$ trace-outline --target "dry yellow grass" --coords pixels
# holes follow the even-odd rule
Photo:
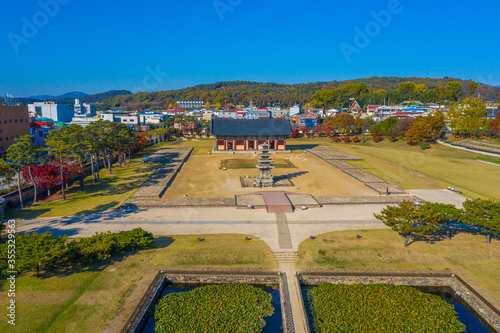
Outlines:
[[[313,240],[305,240],[299,247],[300,260],[297,264],[298,269],[331,269],[338,268],[342,269],[381,270],[447,270],[464,277],[479,291],[498,307],[500,307],[500,240],[493,240],[491,244],[487,244],[485,236],[460,233],[454,236],[451,241],[440,238],[433,241],[418,240],[411,243],[407,248],[403,247],[404,239],[397,233],[391,230],[363,230],[359,231],[342,231],[323,234],[318,236]],[[357,234],[362,235],[361,239],[356,238]]]
[[[165,193],[164,198],[182,198],[185,193],[194,198],[208,198],[231,197],[235,195],[255,192],[255,188],[241,188],[240,177],[259,175],[257,169],[240,169],[220,170],[220,162],[224,159],[243,159],[258,158],[256,154],[213,154],[211,155],[192,155],[177,176],[172,185]],[[371,190],[360,182],[345,174],[317,157],[310,154],[296,153],[278,154],[272,156],[281,159],[288,159],[298,168],[284,169],[273,169],[272,174],[277,176],[282,175],[290,175],[292,182],[299,187],[282,187],[265,190],[284,190],[296,193],[307,194],[318,196],[363,196],[378,195],[375,191]]]

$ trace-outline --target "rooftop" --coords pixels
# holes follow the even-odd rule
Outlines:
[[[272,119],[228,119],[216,118],[212,120],[212,134],[218,136],[234,135],[235,136],[265,136],[288,135],[292,134],[290,123],[287,119],[282,118]]]

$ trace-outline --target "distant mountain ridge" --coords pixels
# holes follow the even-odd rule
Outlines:
[[[83,92],[74,91],[76,92],[69,92],[62,95],[56,96],[49,95],[45,95],[31,96],[26,98],[29,99],[34,99],[43,101],[44,100],[57,100],[67,98],[76,98],[77,94],[79,98],[90,95]]]
[[[14,105],[20,103],[23,105],[31,104],[35,102],[48,101],[56,101],[63,104],[73,104],[74,102],[76,92],[70,92],[63,95],[57,96],[53,96],[45,95],[35,96],[24,98],[17,98],[9,99],[9,104]],[[133,92],[126,90],[111,90],[106,92],[95,94],[89,95],[83,92],[79,92],[79,98],[81,103],[100,103],[105,101],[111,98],[121,95],[129,95]]]
[[[475,93],[471,93],[468,84],[469,80],[444,76],[446,77],[440,78],[416,77],[376,77],[293,84],[288,84],[269,82],[239,81],[226,81],[197,85],[181,89],[147,92],[139,92],[135,94],[115,96],[97,105],[97,110],[123,110],[127,111],[162,110],[174,105],[179,101],[204,101],[215,105],[219,103],[223,106],[227,103],[234,105],[249,104],[251,100],[255,106],[264,107],[278,105],[282,107],[289,107],[295,104],[303,105],[314,100],[317,91],[340,89],[332,100],[328,102],[327,107],[341,108],[351,104],[352,98],[360,99],[364,104],[400,103],[405,100],[416,99],[426,103],[453,98],[447,96],[449,89],[445,86],[450,82],[457,81],[461,84],[458,93],[462,97],[477,97],[478,92],[483,99],[500,98],[500,88],[487,84],[479,83]],[[408,81],[418,85],[425,85],[423,93],[398,91],[399,84]],[[436,92],[432,90],[438,88],[442,89]],[[324,97],[328,97],[327,93]]]

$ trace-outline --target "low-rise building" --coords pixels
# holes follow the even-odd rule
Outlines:
[[[304,126],[311,128],[313,128],[320,123],[320,115],[318,114],[313,113],[309,112],[310,113],[305,113],[299,114],[295,116],[295,122],[297,125]]]
[[[257,110],[252,110],[246,111],[246,113],[243,118],[246,119],[266,119],[270,118],[270,112],[265,109],[255,109]]]
[[[51,130],[55,129],[55,125],[53,120],[49,118],[34,118],[30,123],[30,134],[32,135],[35,145],[39,147],[44,147],[46,138]]]
[[[91,124],[100,120],[100,118],[96,117],[90,117],[85,114],[80,114],[82,115],[75,115],[72,120],[70,124],[75,124],[85,127]]]
[[[168,109],[162,112],[165,115],[169,117],[174,116],[184,116],[185,114],[185,109],[180,107],[173,107],[172,109]]]
[[[356,114],[364,112],[363,111],[363,107],[364,105],[362,101],[358,100],[354,100],[352,104],[349,109],[349,112],[352,113]]]
[[[297,104],[292,107],[290,107],[289,112],[289,116],[291,116],[291,117],[296,115],[300,113],[301,113],[301,106]]]
[[[32,104],[28,104],[28,109],[31,114],[35,114],[39,117],[43,117],[52,119],[55,121],[66,122],[70,122],[74,115],[74,105],[64,104],[60,104],[56,102],[36,102]]]
[[[205,102],[203,101],[177,101],[176,103],[178,107],[189,109],[197,109],[202,108],[205,106]]]
[[[11,144],[15,143],[15,139],[23,135],[30,134],[29,111],[28,106],[9,106],[3,105],[2,99],[0,97],[0,154],[5,154],[8,148]]]
[[[120,122],[126,125],[131,126],[141,125],[140,116],[137,114],[129,114],[127,115],[122,115],[120,118],[121,121]]]
[[[235,109],[231,109],[229,110],[219,110],[217,116],[218,118],[222,118],[237,119],[238,115],[237,111]],[[242,109],[241,111],[243,111]]]
[[[266,143],[270,145],[270,150],[281,151],[286,151],[286,140],[292,133],[290,123],[287,119],[228,119],[216,118],[212,120],[211,128],[211,132],[216,138],[216,146],[214,150],[219,151],[253,151],[263,149],[262,144]]]

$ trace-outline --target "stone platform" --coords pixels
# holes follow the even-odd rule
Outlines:
[[[325,146],[319,146],[306,150],[306,151],[316,156],[348,175],[363,183],[366,186],[382,195],[403,194],[407,194],[404,190],[393,184],[362,170],[346,162],[348,160],[363,160],[352,155],[345,153],[333,148]]]
[[[275,181],[273,187],[291,187],[295,186],[293,182],[290,179],[281,177],[275,177]],[[254,187],[254,182],[256,182],[257,177],[240,177],[241,186],[246,188],[247,187]],[[260,188],[257,184],[256,188]]]

